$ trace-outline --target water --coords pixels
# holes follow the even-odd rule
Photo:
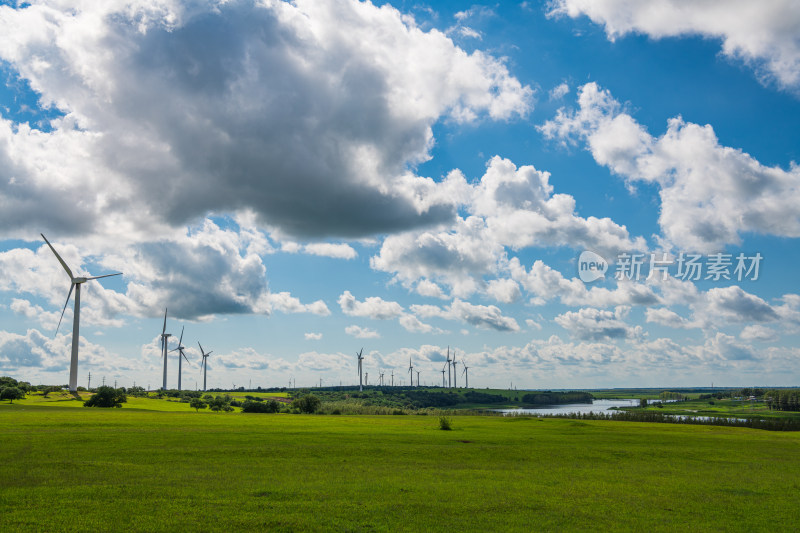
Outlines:
[[[505,414],[511,413],[516,414],[553,414],[586,413],[592,412],[596,413],[610,411],[616,407],[635,407],[639,405],[639,399],[598,399],[589,404],[583,403],[552,405],[545,405],[535,408],[525,409],[527,408],[501,409],[493,410]]]

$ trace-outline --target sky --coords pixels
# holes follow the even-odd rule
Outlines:
[[[0,0],[0,374],[45,384],[67,384],[73,319],[71,300],[56,331],[71,280],[39,234],[44,234],[77,275],[124,274],[82,285],[79,383],[160,386],[163,369],[159,339],[166,310],[170,350],[184,331],[183,388],[202,387],[198,341],[208,352],[208,388],[353,385],[358,382],[356,353],[363,348],[367,383],[409,384],[409,360],[425,385],[441,384],[447,350],[457,358],[457,384],[475,387],[562,388],[800,385],[800,166],[800,4],[795,1],[591,0],[486,3],[430,2],[138,0],[17,2]],[[177,387],[177,350],[168,355],[168,387]]]

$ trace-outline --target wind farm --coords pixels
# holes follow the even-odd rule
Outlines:
[[[267,532],[796,531],[800,436],[800,295],[797,280],[800,233],[800,2],[692,2],[687,0],[495,2],[324,0],[162,1],[0,0],[0,531]]]

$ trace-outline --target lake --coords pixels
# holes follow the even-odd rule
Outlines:
[[[517,414],[557,414],[599,412],[604,412],[609,411],[616,407],[635,407],[639,405],[639,399],[599,399],[590,404],[583,403],[552,405],[545,405],[535,408],[530,408],[498,409],[493,411],[500,412],[506,414],[510,413]]]

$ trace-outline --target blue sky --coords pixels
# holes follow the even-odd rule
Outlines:
[[[191,365],[184,369],[183,386],[195,388],[199,373],[197,341],[215,352],[209,360],[209,387],[356,383],[356,352],[363,347],[371,383],[381,371],[406,381],[409,357],[427,384],[438,383],[448,347],[468,363],[472,386],[536,388],[798,384],[800,221],[800,8],[795,2],[700,4],[693,2],[560,1],[487,4],[395,2],[380,5],[342,0],[282,2],[137,0],[125,2],[0,2],[0,351],[0,373],[43,383],[67,383],[72,314],[70,303],[58,334],[54,334],[70,282],[39,234],[45,234],[74,270],[93,275],[119,271],[125,275],[83,285],[79,384],[89,376],[158,387],[162,379],[158,333],[167,307],[169,332],[183,335]],[[621,254],[671,261],[667,275],[616,280]],[[590,281],[579,271],[578,256],[590,250],[609,264],[604,278]],[[677,260],[698,255],[702,279],[678,279]],[[705,279],[714,256],[730,260],[721,279]],[[750,265],[759,253],[759,270],[736,280],[737,256]],[[169,360],[169,386],[177,385],[177,357]]]

